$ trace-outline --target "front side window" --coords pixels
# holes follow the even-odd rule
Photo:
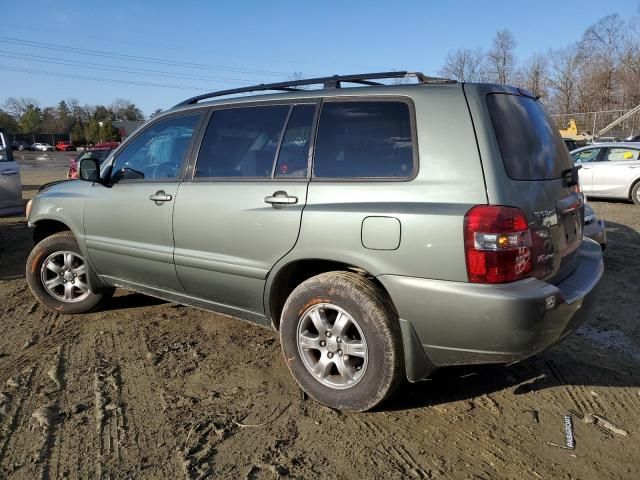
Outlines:
[[[595,148],[596,149],[583,150],[572,154],[572,157],[575,163],[585,163],[597,161],[600,155],[601,149]]]
[[[323,104],[320,116],[314,159],[314,178],[407,178],[412,176],[414,171],[413,147],[409,106],[405,102],[395,101],[348,101],[344,102],[327,102]]]
[[[200,113],[172,117],[158,122],[154,124],[136,138],[119,153],[114,162],[111,176],[114,181],[127,180],[149,180],[172,179],[178,178],[183,161],[195,129],[201,117]]]
[[[290,109],[289,105],[271,106],[234,108],[215,111],[205,133],[196,164],[194,177],[230,177],[271,178],[276,153],[286,118]]]
[[[610,148],[608,152],[607,159],[609,161],[637,161],[640,151],[638,150],[626,148]]]

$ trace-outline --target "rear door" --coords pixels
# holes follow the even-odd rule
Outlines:
[[[487,155],[483,155],[483,164],[488,175],[487,184],[490,203],[519,207],[527,216],[532,235],[534,257],[533,262],[534,273],[537,277],[559,281],[571,272],[575,266],[574,257],[583,237],[584,208],[582,195],[572,181],[573,162],[554,123],[537,100],[516,90],[486,95],[486,102],[498,149]],[[577,182],[577,174],[573,179]]]
[[[186,291],[193,296],[227,307],[240,316],[244,312],[263,314],[263,295],[265,280],[271,267],[295,245],[298,236],[302,211],[306,201],[312,135],[317,106],[315,102],[308,103],[259,106],[240,106],[215,110],[205,131],[196,161],[189,178],[179,186],[174,213],[175,263],[178,276]]]
[[[608,147],[604,153],[602,162],[597,162],[592,170],[593,180],[593,187],[591,193],[595,196],[599,195],[609,197],[628,197],[630,183],[640,175],[639,149],[627,147]]]
[[[14,161],[9,141],[5,133],[0,130],[0,215],[8,215],[21,214],[23,210],[21,186],[18,164]]]
[[[584,193],[591,194],[593,190],[593,172],[594,166],[598,165],[603,159],[606,149],[599,147],[592,148],[572,153],[572,157],[575,164],[581,166],[579,173],[580,185]]]

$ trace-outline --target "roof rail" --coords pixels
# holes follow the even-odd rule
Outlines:
[[[223,96],[250,92],[274,90],[275,91],[300,91],[302,90],[294,87],[318,84],[323,84],[323,88],[340,88],[342,82],[373,86],[385,84],[373,80],[397,78],[415,77],[420,84],[427,83],[455,83],[455,80],[427,76],[420,72],[396,71],[383,72],[363,74],[341,75],[336,75],[328,77],[321,77],[258,85],[250,86],[207,93],[192,97],[174,106],[173,108],[195,104],[202,100]]]

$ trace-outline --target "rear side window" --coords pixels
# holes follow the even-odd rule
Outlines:
[[[267,178],[271,176],[277,149],[290,106],[286,105],[234,108],[215,111],[207,128],[198,157],[194,177],[238,177]]]
[[[407,178],[413,176],[414,168],[413,148],[409,107],[405,102],[395,101],[359,101],[355,102],[325,102],[322,107],[319,123],[314,159],[314,178]]]
[[[5,136],[3,132],[0,132],[0,162],[4,162],[13,161],[12,155],[11,146],[8,142],[8,140]]]
[[[560,178],[563,171],[573,166],[572,160],[564,143],[552,120],[546,113],[540,103],[531,98],[517,95],[503,94],[491,94],[487,96],[488,108],[505,168],[509,177],[515,180],[544,180]]]
[[[607,161],[637,161],[639,152],[638,150],[626,148],[610,148],[607,157]]]

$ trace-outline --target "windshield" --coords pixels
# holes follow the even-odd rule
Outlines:
[[[573,168],[573,163],[568,151],[553,121],[547,114],[540,103],[532,98],[518,95],[504,94],[489,94],[487,98],[487,104],[504,165],[508,176],[515,180],[544,180],[561,178],[563,170]]]

